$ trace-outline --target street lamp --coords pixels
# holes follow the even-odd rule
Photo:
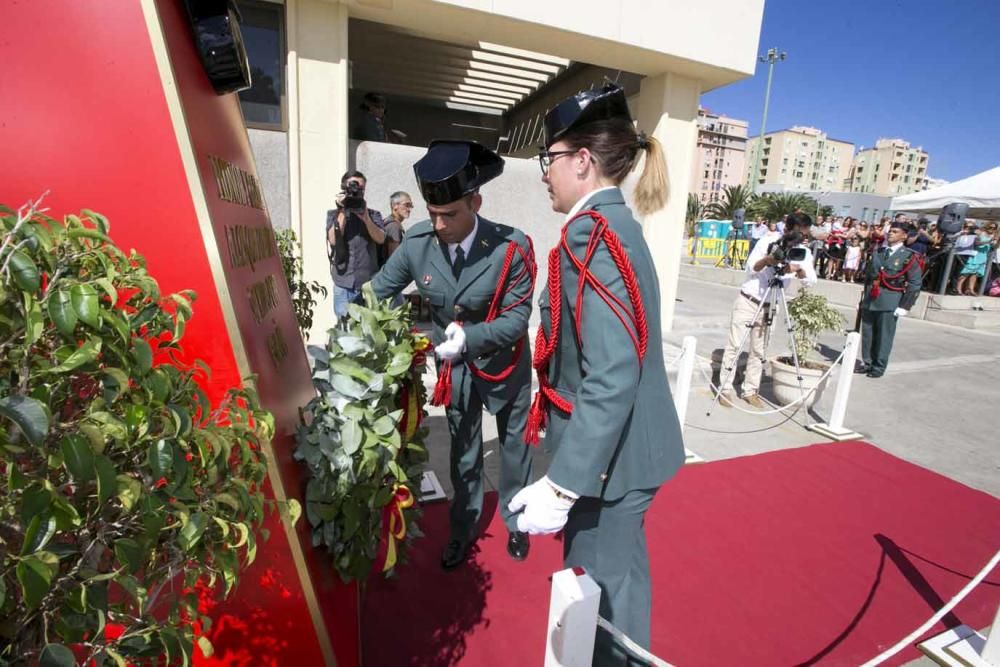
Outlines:
[[[763,140],[766,124],[773,71],[774,66],[776,62],[785,60],[787,56],[786,52],[779,52],[777,48],[770,48],[765,55],[758,57],[759,62],[768,63],[768,74],[765,97],[763,116],[759,134],[754,166],[751,184],[752,191],[756,193],[758,182],[761,155],[763,148]]]

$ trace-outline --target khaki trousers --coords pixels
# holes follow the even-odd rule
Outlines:
[[[748,326],[752,324],[749,342],[749,350],[742,388],[742,396],[758,393],[765,355],[765,340],[764,309],[760,313],[754,322],[753,317],[759,306],[740,293],[735,299],[731,315],[729,340],[723,355],[720,381],[724,383],[721,390],[728,391],[732,390],[735,373],[728,370],[735,367],[738,361],[738,347],[746,334]]]

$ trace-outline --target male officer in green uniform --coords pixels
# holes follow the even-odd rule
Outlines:
[[[873,378],[881,378],[886,369],[893,342],[898,319],[905,316],[917,300],[922,286],[921,256],[905,246],[905,241],[912,227],[898,216],[889,229],[886,246],[877,250],[866,268],[864,295],[861,303],[862,363],[855,371]]]
[[[371,280],[375,293],[382,298],[395,295],[414,280],[421,295],[431,304],[433,335],[439,375],[451,365],[451,395],[446,411],[451,438],[451,478],[455,493],[450,507],[451,537],[440,562],[448,570],[464,562],[470,545],[476,540],[483,501],[483,469],[482,408],[496,416],[500,445],[500,508],[509,532],[507,551],[514,560],[524,560],[529,550],[528,534],[518,531],[516,515],[508,509],[508,503],[531,479],[531,452],[523,440],[531,396],[531,353],[527,335],[534,278],[533,262],[527,237],[517,229],[487,220],[477,215],[483,200],[477,189],[502,173],[504,161],[495,153],[472,141],[433,141],[424,156],[413,167],[431,218],[414,225],[380,272]],[[511,244],[518,244],[511,255],[507,255]]]

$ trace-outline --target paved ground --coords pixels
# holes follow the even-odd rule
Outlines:
[[[889,453],[1000,497],[1000,417],[997,400],[1000,396],[1000,334],[975,332],[924,321],[904,320],[899,325],[888,371],[881,380],[855,375],[845,425],[864,434],[866,438]],[[823,439],[801,426],[808,420],[801,414],[776,428],[760,433],[731,434],[776,424],[781,419],[756,417],[716,407],[709,418],[705,414],[711,398],[706,382],[696,375],[685,433],[687,448],[710,460],[814,443]],[[728,334],[728,315],[736,290],[732,287],[681,279],[673,332],[666,335],[666,342],[678,345],[685,335],[697,336],[699,356],[710,358],[724,347]],[[828,357],[835,357],[843,346],[844,336],[830,334],[820,340]],[[814,410],[820,422],[828,418],[834,392],[832,385]],[[784,331],[775,332],[771,350],[777,354],[787,347]],[[853,324],[854,313],[844,308],[843,312]],[[704,429],[731,432],[717,434]]]

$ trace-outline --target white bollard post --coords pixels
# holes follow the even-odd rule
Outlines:
[[[851,388],[860,340],[860,333],[851,331],[847,336],[836,389],[833,407],[829,423],[824,423],[809,425],[810,429],[838,441],[852,440],[863,437],[860,433],[844,428],[843,424],[845,416]]]
[[[696,338],[692,336],[685,336],[682,342],[682,349],[678,367],[677,380],[677,389],[674,395],[675,408],[683,432],[690,395],[696,353]]]
[[[549,667],[588,667],[592,665],[601,590],[588,574],[577,575],[573,569],[566,569],[553,574],[544,666]]]

